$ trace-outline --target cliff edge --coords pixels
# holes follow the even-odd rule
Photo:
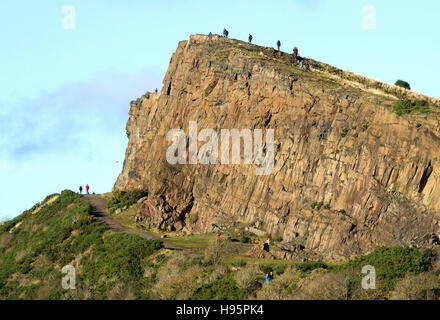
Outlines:
[[[127,130],[129,140],[122,172],[115,183],[114,190],[146,188],[151,194],[138,214],[138,222],[148,228],[156,227],[162,230],[186,230],[196,232],[208,232],[240,224],[257,233],[278,236],[304,250],[316,252],[331,260],[365,252],[382,245],[423,245],[432,234],[440,232],[440,141],[439,100],[338,69],[306,57],[311,72],[305,72],[293,65],[289,54],[231,39],[216,36],[194,35],[187,41],[181,41],[171,59],[160,93],[149,93],[131,102]],[[209,127],[220,134],[222,129],[248,129],[254,134],[260,129],[266,136],[271,128],[274,133],[274,165],[270,174],[256,175],[256,166],[243,161],[239,164],[170,164],[167,160],[167,151],[172,142],[166,140],[170,129],[180,129],[189,137],[190,122],[197,122],[198,133]],[[402,98],[427,100],[431,108],[429,114],[396,115],[392,110],[393,102]],[[267,139],[263,150],[268,151]],[[197,150],[204,144],[199,140]]]

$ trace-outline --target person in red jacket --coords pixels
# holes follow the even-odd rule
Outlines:
[[[89,193],[89,186],[87,183],[86,187],[86,191],[88,195]]]
[[[298,60],[298,48],[296,47],[294,47],[293,54],[293,63],[296,64]]]

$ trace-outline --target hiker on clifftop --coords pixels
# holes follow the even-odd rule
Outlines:
[[[89,193],[89,186],[87,183],[86,187],[86,191],[88,195]]]
[[[249,39],[248,43],[251,44],[253,37],[250,33],[249,36],[248,41]]]
[[[293,52],[293,63],[296,64],[298,57],[298,48],[296,47],[294,47]]]
[[[82,191],[83,189],[81,185],[79,188],[79,193],[82,194]]]
[[[227,29],[224,28],[223,32],[223,36],[227,38],[229,33]]]
[[[279,52],[280,50],[281,43],[279,39],[277,42],[277,47]]]

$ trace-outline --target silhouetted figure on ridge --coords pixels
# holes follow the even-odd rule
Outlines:
[[[225,27],[223,31],[223,36],[227,38],[229,33],[227,29]]]
[[[250,45],[252,42],[253,37],[250,33],[249,35],[248,42]]]
[[[277,46],[279,52],[280,51],[281,43],[279,39],[277,42]]]
[[[79,193],[82,194],[82,191],[83,189],[81,185],[79,188]]]

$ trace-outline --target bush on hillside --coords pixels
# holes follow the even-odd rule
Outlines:
[[[395,84],[395,85],[406,89],[411,90],[410,84],[408,82],[401,80],[397,80]]]
[[[387,292],[393,289],[397,281],[404,277],[407,274],[418,274],[426,271],[429,269],[430,265],[429,257],[416,249],[407,247],[381,247],[376,249],[369,254],[359,257],[349,262],[349,263],[344,266],[352,268],[360,274],[362,267],[369,265],[374,266],[376,273],[376,280],[379,286]]]
[[[247,299],[251,292],[250,288],[239,288],[234,278],[234,273],[230,273],[210,283],[204,285],[197,290],[191,298],[197,300],[242,300]]]
[[[399,115],[415,113],[427,113],[429,112],[429,108],[428,103],[426,100],[417,100],[413,101],[409,99],[403,99],[395,102],[394,101],[393,107],[393,111],[397,114]]]
[[[148,192],[149,191],[145,190],[133,189],[135,190],[125,191],[117,191],[113,193],[113,196],[109,201],[107,205],[109,209],[110,213],[112,213],[118,209],[121,209],[125,207],[129,207],[134,204],[140,199],[144,197],[148,196]]]

